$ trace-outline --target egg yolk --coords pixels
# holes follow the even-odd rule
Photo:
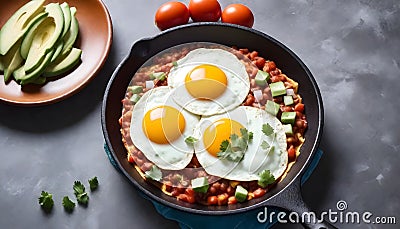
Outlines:
[[[197,99],[203,99],[212,100],[218,98],[226,90],[227,82],[227,78],[224,72],[219,68],[213,65],[205,64],[194,67],[186,76],[185,79],[185,86],[190,95]]]
[[[185,120],[183,115],[176,109],[172,107],[168,106],[158,106],[147,111],[143,119],[142,124],[142,128],[144,133],[152,142],[160,144],[167,144],[172,142],[180,137],[184,131],[185,127]]]
[[[208,153],[216,157],[217,157],[218,152],[220,152],[220,146],[223,141],[228,140],[232,134],[237,134],[235,135],[241,136],[240,129],[245,128],[238,122],[227,118],[223,118],[214,122],[209,126],[205,129],[203,137],[203,142],[205,146]]]

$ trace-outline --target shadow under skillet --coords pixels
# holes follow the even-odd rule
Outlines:
[[[51,132],[55,130],[64,128],[78,122],[83,119],[89,114],[99,107],[101,103],[106,85],[114,70],[117,64],[116,57],[115,48],[112,47],[106,62],[96,77],[83,89],[81,91],[62,101],[52,104],[34,107],[25,107],[12,105],[4,103],[0,103],[0,126],[4,126],[10,128],[35,133]]]

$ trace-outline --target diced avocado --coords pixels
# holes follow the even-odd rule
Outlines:
[[[71,13],[70,8],[67,2],[63,2],[60,6],[62,10],[64,18],[64,22],[63,31],[61,35],[61,37],[64,37],[67,32],[69,31],[71,23]]]
[[[268,80],[269,80],[270,76],[269,73],[261,70],[258,70],[258,71],[255,78],[255,82],[257,85],[262,87],[266,85]]]
[[[24,65],[14,71],[13,75],[16,80],[19,84],[24,85],[35,82],[37,82],[37,78],[43,73],[47,66],[50,62],[52,56],[54,52],[55,51],[50,51],[50,52],[46,54],[45,58],[43,60],[40,65],[31,72],[30,73],[26,73],[24,70]]]
[[[59,4],[57,3],[51,3],[45,6],[45,10],[48,14],[48,16],[41,24],[37,29],[32,41],[24,67],[24,72],[29,73],[36,69],[41,63],[46,54],[51,51],[58,40],[63,31],[64,22],[64,18],[63,13]]]
[[[280,109],[280,105],[270,100],[267,100],[266,104],[265,105],[265,110],[269,113],[275,116],[277,115]]]
[[[286,94],[286,90],[285,86],[283,82],[279,81],[279,82],[272,83],[269,85],[271,90],[272,96],[274,97]]]
[[[64,44],[64,45],[61,56],[62,55],[66,55],[71,49],[77,38],[79,30],[79,26],[78,21],[75,16],[77,11],[75,7],[70,7],[71,17],[71,23],[70,27],[68,31],[63,38]]]
[[[199,177],[192,180],[191,179],[191,184],[192,188],[195,192],[206,193],[209,187],[208,179],[205,177]]]
[[[283,112],[281,116],[281,122],[284,124],[290,124],[294,125],[296,114],[296,112]]]
[[[35,22],[38,18],[36,17],[39,13],[43,11],[43,5],[46,0],[37,0],[35,1],[30,1],[16,11],[8,20],[1,29],[0,34],[0,54],[5,55],[12,47],[27,31]]]
[[[9,82],[7,81],[11,78],[10,77],[14,71],[15,70],[20,67],[23,61],[23,60],[20,54],[20,50],[21,40],[18,40],[13,46],[7,53],[3,58],[4,70],[4,82]]]
[[[60,40],[55,44],[54,49],[54,53],[50,62],[51,63],[53,63],[58,60],[58,61],[62,61],[59,59],[57,59],[60,55],[62,51],[63,46],[63,42],[64,41]]]
[[[134,104],[135,104],[140,100],[141,96],[137,94],[133,94],[131,98],[130,97],[130,101]]]
[[[42,17],[39,18],[28,30],[22,41],[21,48],[20,52],[23,59],[26,60],[29,50],[31,46],[34,35],[35,35],[38,28],[41,24],[46,18],[48,14],[47,12],[45,12],[41,13]]]
[[[166,73],[162,72],[153,72],[155,73],[151,73],[149,78],[152,80],[156,79],[159,80],[165,80],[166,76]]]
[[[240,185],[238,185],[236,186],[235,197],[238,202],[242,202],[246,200],[247,199],[248,191]]]
[[[287,95],[283,97],[284,99],[284,104],[287,106],[292,105],[294,103],[293,98],[291,95]]]
[[[59,75],[64,73],[70,70],[74,67],[79,63],[82,52],[82,50],[76,48],[72,48],[72,49],[68,54],[68,55],[63,58],[59,59],[59,58],[54,62],[48,65],[43,74],[43,76],[48,77]]]
[[[283,126],[284,132],[285,130],[286,135],[292,135],[293,133],[293,129],[291,124],[284,124]]]
[[[143,92],[143,88],[144,87],[135,85],[133,86],[129,86],[128,89],[131,93],[136,94],[142,93]]]

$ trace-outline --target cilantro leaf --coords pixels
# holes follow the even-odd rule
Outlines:
[[[258,185],[264,188],[268,185],[273,183],[275,182],[275,178],[274,177],[271,173],[270,170],[266,170],[262,171],[259,175],[260,179],[258,181]]]
[[[97,189],[98,187],[98,183],[99,185],[98,180],[96,176],[92,178],[93,179],[88,180],[91,192],[92,191],[93,191]]]
[[[267,123],[268,124],[263,124],[262,128],[262,132],[267,136],[269,136],[274,133],[274,129]]]
[[[87,193],[85,192],[85,188],[83,184],[79,181],[75,181],[73,186],[74,192],[75,195],[79,204],[87,205],[88,203],[89,197]]]
[[[41,194],[42,195],[38,198],[40,206],[41,206],[44,211],[48,213],[51,212],[52,208],[54,204],[54,202],[52,198],[52,194],[48,193],[49,192],[42,191]]]
[[[225,151],[226,151],[229,145],[230,144],[228,140],[224,140],[221,144],[220,147],[220,151],[224,152]]]
[[[261,144],[262,149],[267,150],[270,148],[270,145],[264,140]]]
[[[249,143],[252,139],[253,138],[253,134],[252,132],[248,132],[247,129],[243,128],[241,129],[240,130],[241,134],[240,138],[237,134],[234,134],[230,135],[230,142],[229,140],[225,140],[221,143],[220,148],[220,152],[217,153],[218,158],[224,159],[235,162],[238,162],[242,160],[244,156],[246,150]]]
[[[249,131],[245,128],[241,128],[240,130],[242,137],[248,140],[249,141],[253,139],[253,133],[251,132],[247,132]]]
[[[199,139],[192,137],[194,136],[190,136],[186,138],[185,137],[185,142],[189,145],[193,146],[195,142],[196,143],[198,140]]]
[[[153,165],[150,170],[146,171],[145,173],[145,177],[148,178],[149,178],[156,181],[160,181],[162,178],[162,173],[160,169],[155,165]]]
[[[81,193],[77,195],[77,201],[79,204],[86,205],[88,204],[89,198],[88,194],[85,192],[83,193]]]
[[[75,196],[79,196],[78,195],[83,193],[85,192],[85,188],[83,184],[79,181],[75,181],[73,187],[74,192]]]
[[[173,61],[172,63],[174,67],[177,67],[178,65],[177,61]]]
[[[74,210],[75,204],[74,202],[70,200],[68,196],[64,196],[62,201],[62,205],[63,205],[65,210],[68,212],[72,212]]]

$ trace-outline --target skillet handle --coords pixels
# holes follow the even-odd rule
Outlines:
[[[279,207],[291,212],[296,212],[301,221],[303,213],[309,213],[313,212],[306,204],[303,200],[301,193],[300,179],[296,179],[292,184],[281,193],[271,200],[268,204]],[[317,218],[314,220],[306,220],[306,222],[301,222],[303,227],[309,229],[320,229],[324,228],[329,229],[335,229],[336,227],[324,220],[320,220],[319,215],[315,213]]]

